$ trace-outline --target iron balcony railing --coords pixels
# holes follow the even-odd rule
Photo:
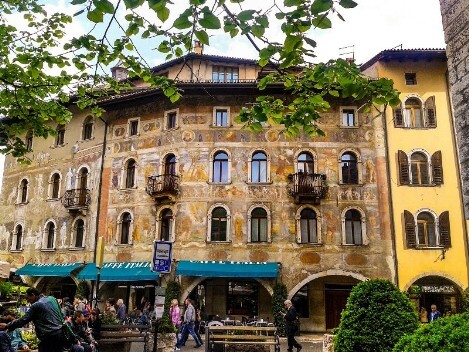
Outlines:
[[[161,175],[153,175],[148,177],[146,188],[146,192],[151,196],[156,198],[168,195],[177,195],[179,191],[179,176],[172,174],[165,174]]]
[[[88,208],[91,202],[91,194],[89,189],[70,189],[72,190],[67,190],[62,198],[62,202],[63,206],[67,209],[79,209]]]
[[[290,174],[288,177],[290,181],[288,188],[290,195],[298,199],[303,198],[311,198],[320,199],[325,198],[328,188],[326,184],[326,175],[322,174],[309,174],[301,172]]]

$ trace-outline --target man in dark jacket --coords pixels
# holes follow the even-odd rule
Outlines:
[[[85,318],[82,311],[75,311],[74,316],[70,323],[72,330],[77,338],[76,343],[72,347],[72,351],[76,352],[80,352],[82,351],[87,352],[91,352],[94,345],[94,341],[91,334],[91,330],[88,327],[85,322]]]
[[[297,313],[290,300],[284,300],[284,304],[286,311],[284,314],[284,318],[286,321],[286,328],[288,347],[287,351],[292,352],[294,346],[298,352],[303,348],[295,339],[295,335],[299,327],[299,318]]]
[[[0,323],[0,330],[8,329],[10,331],[23,326],[32,321],[34,323],[36,335],[40,341],[39,346],[39,352],[63,352],[63,349],[66,344],[62,329],[62,320],[57,302],[54,297],[48,297],[41,294],[34,288],[28,288],[26,292],[26,299],[31,305],[28,311],[23,316],[8,323]]]

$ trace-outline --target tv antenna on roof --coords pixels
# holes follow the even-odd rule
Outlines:
[[[354,45],[351,45],[347,46],[339,48],[339,52],[340,50],[344,50],[347,52],[341,52],[340,51],[339,56],[342,56],[352,54],[352,56],[350,57],[346,57],[346,60],[351,62],[355,62],[354,51]]]
[[[392,48],[391,49],[391,50],[396,49],[400,48],[398,49],[403,50],[403,44],[400,44]]]

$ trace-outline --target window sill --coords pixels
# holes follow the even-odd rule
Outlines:
[[[365,184],[361,183],[339,183],[339,186],[362,186]]]
[[[402,186],[406,186],[415,188],[418,187],[429,188],[441,186],[443,184],[409,184],[407,185],[400,185]]]
[[[120,191],[126,191],[131,192],[136,190],[139,188],[136,186],[129,188],[119,188]]]
[[[13,253],[21,253],[23,250],[23,248],[19,249],[10,249],[10,252]]]
[[[261,241],[257,242],[249,242],[245,243],[248,245],[259,246],[271,245],[272,243],[272,241]]]
[[[408,130],[422,130],[435,129],[436,127],[437,126],[433,127],[412,127],[400,126],[396,126],[396,128],[398,128]]]
[[[123,248],[127,247],[131,247],[134,245],[132,244],[123,244],[119,243],[114,245],[117,247],[119,247]]]
[[[55,202],[60,200],[60,198],[50,198],[46,199],[46,202]]]
[[[56,248],[41,248],[41,252],[55,252],[56,250]]]
[[[210,125],[210,128],[219,129],[226,128],[230,128],[234,126],[231,124],[225,126],[213,125],[214,124]]]
[[[272,181],[264,182],[257,182],[247,181],[246,184],[250,186],[259,186],[268,185],[272,185],[273,183]]]
[[[70,251],[81,251],[85,249],[85,247],[71,247],[67,249]]]
[[[341,245],[344,247],[367,247],[367,245],[365,244],[348,244],[342,243]]]
[[[232,181],[226,182],[219,182],[207,181],[207,184],[211,185],[220,186],[228,185],[232,184]]]
[[[84,143],[89,141],[93,141],[95,139],[94,135],[93,137],[87,139],[83,139],[77,142],[81,143]]]
[[[360,127],[359,125],[349,126],[344,125],[340,125],[337,127],[344,129],[359,129]]]
[[[419,250],[439,250],[448,249],[442,246],[433,246],[431,247],[429,246],[418,245],[412,249]]]
[[[233,242],[230,240],[228,241],[206,241],[207,244],[230,244]]]
[[[28,202],[30,201],[25,201],[27,202],[23,202],[15,203],[16,206],[24,206],[30,203]]]
[[[132,138],[136,138],[140,137],[140,133],[136,133],[138,134],[131,135],[127,135],[126,137],[132,139]]]
[[[164,131],[174,131],[179,129],[179,126],[171,128],[165,128]]]
[[[302,247],[322,247],[325,245],[322,243],[315,243],[303,242],[305,243],[301,242],[297,242],[298,245]]]
[[[59,145],[55,145],[49,147],[52,149],[62,148],[66,146],[68,143],[66,143]]]

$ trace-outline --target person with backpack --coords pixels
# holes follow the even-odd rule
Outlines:
[[[293,352],[293,347],[297,348],[296,352],[301,352],[302,346],[295,339],[295,335],[299,328],[299,316],[295,309],[290,300],[284,300],[284,304],[286,311],[283,315],[286,322],[286,330],[288,347],[287,352]]]

